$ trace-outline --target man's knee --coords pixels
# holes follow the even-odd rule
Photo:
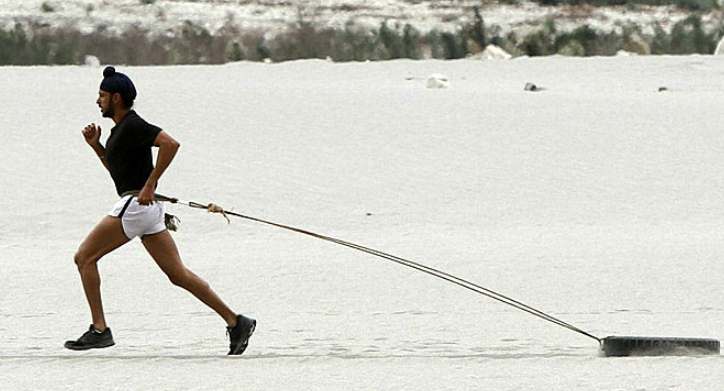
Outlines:
[[[77,266],[79,270],[97,261],[94,257],[81,249],[79,249],[74,256],[74,261]]]
[[[178,286],[183,288],[187,285],[187,281],[188,279],[185,272],[178,272],[174,273],[166,274],[169,280],[173,285]]]

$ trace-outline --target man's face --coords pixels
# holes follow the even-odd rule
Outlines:
[[[114,114],[114,109],[113,105],[112,100],[114,94],[101,90],[99,90],[99,94],[98,98],[96,102],[100,109],[103,117],[112,118]]]

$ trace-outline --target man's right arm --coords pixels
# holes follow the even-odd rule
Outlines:
[[[110,170],[105,157],[105,149],[99,142],[92,146],[91,146],[94,151],[104,166],[107,170]]]
[[[101,130],[101,126],[96,126],[93,122],[92,124],[88,125],[83,129],[82,134],[85,139],[87,143],[94,151],[99,158],[106,169],[110,171],[108,164],[105,158],[105,149],[100,142]]]

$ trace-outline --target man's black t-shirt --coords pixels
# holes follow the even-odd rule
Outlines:
[[[105,147],[105,157],[118,194],[121,195],[125,192],[133,190],[141,190],[145,184],[153,168],[151,148],[157,136],[162,131],[159,127],[149,124],[138,115],[135,111],[131,110],[118,124],[112,128]]]

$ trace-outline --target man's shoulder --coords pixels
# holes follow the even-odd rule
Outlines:
[[[152,125],[141,117],[138,113],[131,109],[124,119],[124,127],[135,128],[145,128]]]
[[[124,122],[131,124],[134,123],[145,122],[145,120],[134,110],[130,110],[124,119]]]

